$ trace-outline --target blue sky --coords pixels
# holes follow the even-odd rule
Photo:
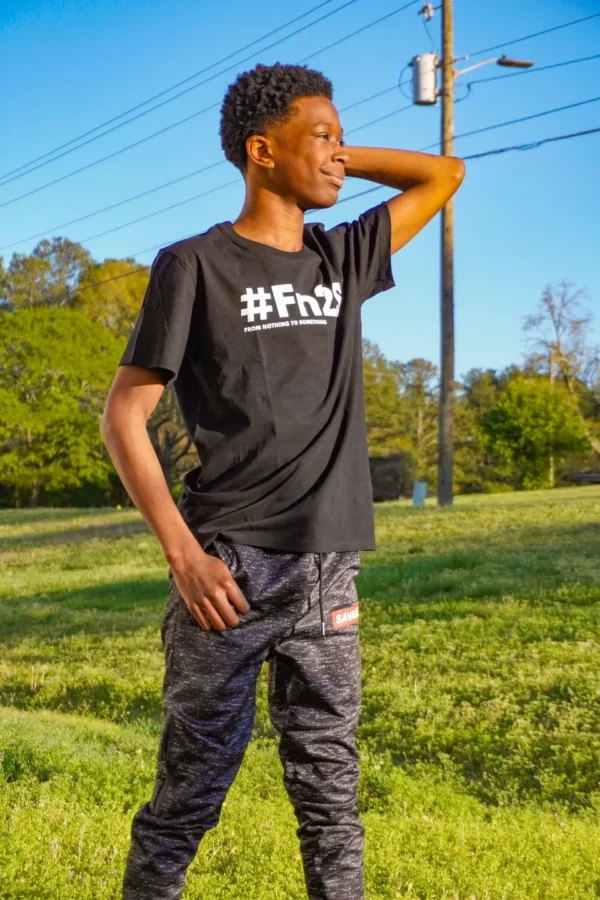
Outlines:
[[[166,0],[4,0],[0,17],[3,51],[0,67],[3,101],[0,172],[7,173],[152,96],[316,6],[318,0],[264,0],[259,6],[235,0],[219,4]],[[600,134],[471,162],[456,201],[456,297],[457,375],[475,366],[499,368],[522,359],[522,317],[533,310],[544,285],[566,279],[588,291],[590,309],[600,315],[599,215],[600,201]],[[156,251],[136,252],[207,228],[216,221],[236,218],[243,197],[242,182],[98,239],[92,236],[237,178],[229,163],[67,228],[53,227],[178,177],[221,159],[216,108],[108,161],[0,209],[0,247],[37,233],[60,234],[84,243],[96,258],[135,255],[140,262],[150,263]],[[231,71],[98,140],[1,188],[2,204],[219,101],[234,75],[256,63],[304,61],[332,78],[339,108],[395,85],[409,58],[432,48],[415,6],[326,51],[320,49],[402,5],[400,0],[359,0],[268,51],[260,47],[344,5],[347,0],[336,0],[231,61]],[[494,4],[455,0],[455,56],[460,57],[506,40],[506,54],[531,59],[539,66],[600,53],[600,18],[512,46],[509,40],[600,11],[600,5],[590,0],[508,0]],[[391,358],[405,360],[417,356],[439,361],[439,222],[438,218],[393,259],[397,288],[369,300],[363,308],[363,332]],[[599,59],[573,66],[482,84],[456,106],[456,134],[600,96]],[[600,125],[600,102],[456,141],[455,153],[464,155]],[[440,108],[413,108],[355,133],[348,142],[419,149],[438,140]],[[402,107],[409,102],[396,90],[341,115],[347,131]],[[326,225],[351,218],[391,193],[383,191],[320,214]],[[457,98],[465,93],[461,83],[507,72],[491,64],[457,80]],[[39,238],[0,250],[6,261],[13,251],[30,252]],[[368,187],[367,183],[349,180],[340,197]],[[429,24],[435,44],[439,47],[440,13]],[[456,63],[459,69],[486,57]],[[235,63],[252,52],[251,61]]]

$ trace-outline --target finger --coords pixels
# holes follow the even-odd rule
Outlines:
[[[204,630],[211,630],[211,626],[209,621],[198,605],[192,603],[188,607],[190,612]]]
[[[236,611],[229,601],[225,589],[217,589],[211,594],[209,598],[215,608],[228,627],[237,627],[240,623]]]
[[[204,614],[199,608],[196,608],[198,613],[197,618],[202,628],[207,631],[213,629],[209,621]]]
[[[236,610],[242,614],[247,614],[250,610],[250,606],[232,575],[228,567],[223,563],[221,567],[223,574],[218,583],[218,588],[224,590],[228,603],[232,604]]]
[[[200,602],[201,607],[203,612],[215,628],[220,631],[226,630],[227,626],[220,615],[220,611],[215,608],[210,598],[203,596]]]
[[[242,615],[250,612],[250,606],[244,595],[235,580],[232,578],[230,583],[226,584],[226,590],[228,599]]]

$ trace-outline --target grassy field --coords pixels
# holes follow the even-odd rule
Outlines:
[[[364,694],[359,736],[362,757],[361,812],[367,831],[367,897],[371,900],[580,900],[600,897],[600,488],[459,499],[453,510],[415,509],[401,502],[377,506],[378,552],[363,554],[360,581]],[[159,548],[134,510],[0,511],[0,900],[100,900],[118,898],[132,815],[151,790],[160,724],[160,695],[163,659],[158,631],[166,598],[167,568]],[[188,876],[185,900],[302,900],[304,892],[293,814],[283,788],[274,734],[268,718],[263,670],[254,736],[217,828],[206,836]]]

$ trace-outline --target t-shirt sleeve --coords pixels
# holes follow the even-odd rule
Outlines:
[[[192,311],[196,294],[195,279],[181,259],[168,251],[161,250],[154,261],[149,281],[140,312],[120,361],[119,365],[136,365],[144,368],[165,370],[160,374],[167,384],[178,375],[186,347],[189,334]]]
[[[349,223],[342,223],[328,233],[333,236],[337,231],[337,236],[343,236],[344,246],[344,268],[346,277],[354,280],[361,303],[378,293],[395,286],[391,262],[391,220],[388,205],[384,202],[366,211],[355,220]]]

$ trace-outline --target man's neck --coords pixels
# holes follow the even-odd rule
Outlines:
[[[236,220],[232,223],[235,231],[243,237],[289,252],[297,252],[303,248],[304,213],[297,204],[263,189],[252,196],[247,195],[242,209]]]

